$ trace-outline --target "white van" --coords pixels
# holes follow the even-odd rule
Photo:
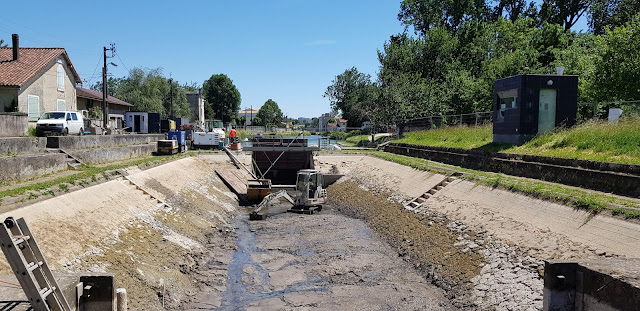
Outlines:
[[[45,112],[38,120],[36,126],[36,136],[44,136],[48,134],[58,133],[63,135],[74,134],[83,135],[84,131],[84,123],[82,114],[80,112],[64,111],[53,111],[49,112]]]

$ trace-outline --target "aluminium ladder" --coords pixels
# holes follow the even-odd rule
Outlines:
[[[34,310],[39,311],[71,311],[70,307],[51,272],[47,263],[36,241],[28,227],[24,218],[14,219],[10,216],[1,224],[4,230],[0,229],[0,241],[3,251],[29,302]]]

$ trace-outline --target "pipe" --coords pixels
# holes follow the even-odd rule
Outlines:
[[[19,55],[18,50],[19,52],[19,35],[17,34],[12,34],[12,41],[13,57],[13,61],[18,61]]]

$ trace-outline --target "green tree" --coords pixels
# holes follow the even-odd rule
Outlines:
[[[365,101],[370,100],[368,91],[368,87],[372,84],[370,75],[359,72],[354,66],[335,77],[331,85],[327,87],[323,96],[329,98],[332,110],[341,113],[343,118],[347,119],[349,127],[359,126],[365,119],[361,108]]]
[[[593,3],[590,9],[589,24],[591,31],[595,34],[605,34],[606,30],[610,30],[616,27],[624,25],[629,22],[640,13],[640,0],[593,0]]]
[[[203,83],[203,93],[206,100],[205,109],[205,115],[207,119],[219,118],[226,123],[231,121],[236,118],[241,102],[241,96],[239,92],[231,79],[224,74],[217,74],[212,76]]]
[[[589,8],[593,0],[544,0],[540,9],[540,17],[542,21],[544,21],[562,26],[568,32],[579,19]]]
[[[597,100],[635,100],[640,99],[640,52],[640,21],[636,19],[625,26],[616,27],[611,31],[609,31],[603,36],[604,44],[602,48],[601,58],[596,62],[595,82],[594,84],[597,91]]]
[[[401,3],[400,12],[397,18],[407,27],[412,26],[416,32],[423,35],[433,28],[443,27],[452,33],[456,33],[458,28],[466,21],[473,20],[482,20],[487,18],[490,14],[489,9],[484,1],[472,0],[403,0]]]
[[[283,115],[277,103],[271,99],[268,99],[259,109],[259,111],[256,117],[257,119],[253,118],[255,122],[256,120],[256,124],[271,127],[273,126],[278,127],[282,126],[280,123],[283,119]]]
[[[108,90],[108,94],[134,105],[133,110],[155,112],[161,113],[163,118],[169,117],[171,113],[171,105],[170,88],[168,79],[162,75],[162,69],[149,69],[133,68],[130,72],[128,77],[120,78],[110,78],[107,80]],[[173,84],[173,115],[176,117],[190,117],[190,110],[184,91],[176,80]],[[102,83],[98,82],[90,88],[102,92]]]

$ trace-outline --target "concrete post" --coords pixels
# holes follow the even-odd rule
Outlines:
[[[117,288],[116,291],[117,298],[116,309],[118,311],[124,311],[128,310],[127,305],[127,293],[125,288]]]

